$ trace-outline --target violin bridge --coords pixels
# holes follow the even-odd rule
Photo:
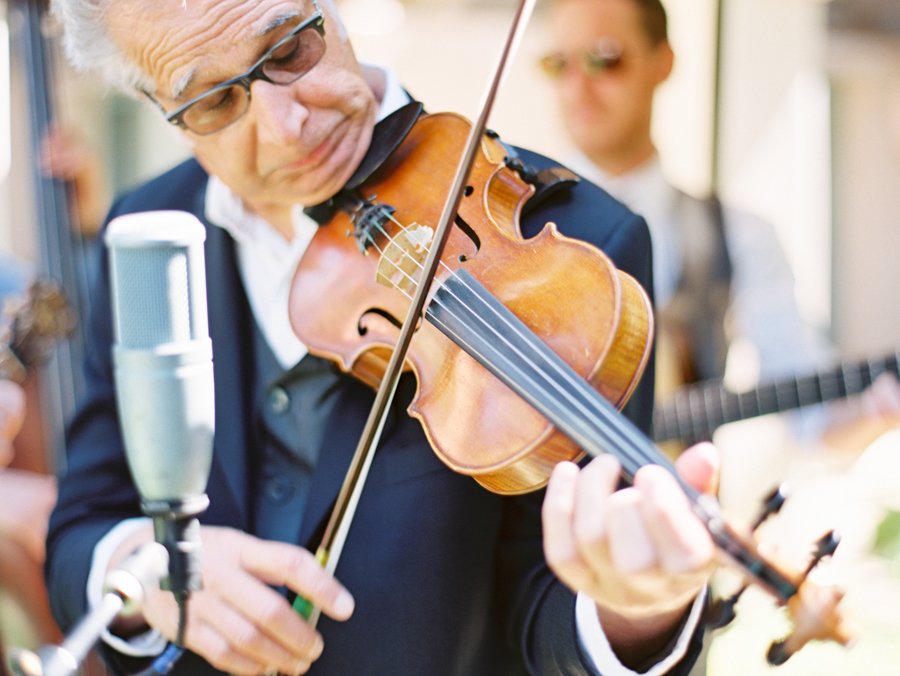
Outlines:
[[[429,226],[414,223],[399,231],[395,236],[390,239],[381,256],[376,271],[376,280],[381,284],[398,289],[408,295],[412,295],[417,285],[418,275],[430,250],[434,235],[434,229]]]

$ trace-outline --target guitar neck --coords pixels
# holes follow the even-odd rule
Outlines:
[[[881,373],[890,372],[896,375],[900,372],[900,351],[884,357],[853,362],[843,362],[833,368],[804,376],[780,379],[741,393],[730,392],[719,382],[708,382],[683,388],[667,401],[656,406],[653,419],[653,437],[658,442],[678,440],[688,444],[710,439],[717,428],[724,424],[750,418],[799,408],[854,395],[864,391]]]

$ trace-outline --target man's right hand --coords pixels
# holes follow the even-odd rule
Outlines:
[[[201,528],[203,589],[191,595],[185,643],[187,648],[203,657],[217,668],[233,674],[255,674],[277,672],[287,674],[304,674],[323,651],[323,639],[274,587],[285,586],[319,606],[326,615],[337,620],[347,620],[353,612],[353,598],[329,573],[324,570],[308,550],[286,543],[266,541],[230,528],[205,526]],[[149,591],[143,606],[144,620],[172,641],[176,638],[178,613],[173,594],[155,589]]]

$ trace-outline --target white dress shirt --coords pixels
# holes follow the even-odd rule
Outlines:
[[[757,377],[764,379],[810,372],[830,354],[826,345],[803,319],[796,301],[793,274],[773,227],[761,219],[746,212],[724,207],[724,233],[732,265],[731,298],[728,310],[729,338],[754,348],[759,367]],[[653,245],[654,293],[658,307],[665,307],[677,289],[681,274],[684,246],[677,217],[679,210],[676,205],[680,199],[695,199],[679,191],[666,180],[657,155],[640,167],[621,176],[608,176],[583,155],[579,154],[569,158],[569,167],[599,185],[647,221]]]

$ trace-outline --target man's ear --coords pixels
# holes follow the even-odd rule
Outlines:
[[[656,83],[658,85],[666,81],[671,74],[674,66],[675,54],[670,44],[666,39],[656,47],[657,53],[657,59],[658,69]]]

